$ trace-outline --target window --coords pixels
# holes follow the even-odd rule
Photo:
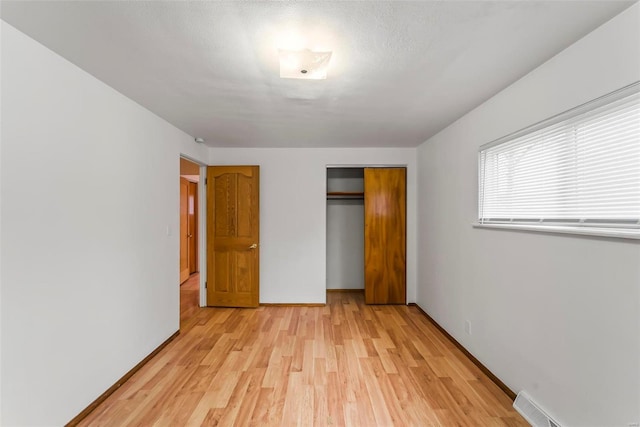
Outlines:
[[[640,82],[481,147],[479,154],[479,224],[565,231],[573,229],[597,235],[596,229],[620,233],[624,237],[640,237]]]

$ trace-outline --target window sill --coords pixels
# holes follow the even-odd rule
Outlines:
[[[640,240],[640,230],[636,229],[617,229],[582,227],[559,226],[539,225],[513,224],[490,224],[474,223],[471,225],[475,228],[501,229],[506,230],[519,230],[558,234],[567,234],[591,236]]]

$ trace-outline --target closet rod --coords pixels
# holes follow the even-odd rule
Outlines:
[[[364,199],[364,192],[327,192],[327,199],[330,200],[338,200],[342,199],[346,200],[353,199]]]

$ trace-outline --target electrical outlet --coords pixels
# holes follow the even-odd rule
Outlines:
[[[467,320],[465,320],[465,332],[469,335],[471,335],[471,321]]]

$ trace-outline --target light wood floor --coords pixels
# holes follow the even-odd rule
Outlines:
[[[193,273],[186,281],[180,285],[180,315],[181,329],[183,324],[199,310],[199,284],[200,278],[199,273]]]
[[[179,336],[84,420],[81,425],[197,426],[201,425],[274,426],[314,425],[323,426],[409,426],[528,426],[512,408],[510,399],[480,371],[431,324],[415,307],[397,306],[365,306],[362,293],[329,293],[327,307],[285,307],[263,306],[257,309],[198,309],[183,325]]]

